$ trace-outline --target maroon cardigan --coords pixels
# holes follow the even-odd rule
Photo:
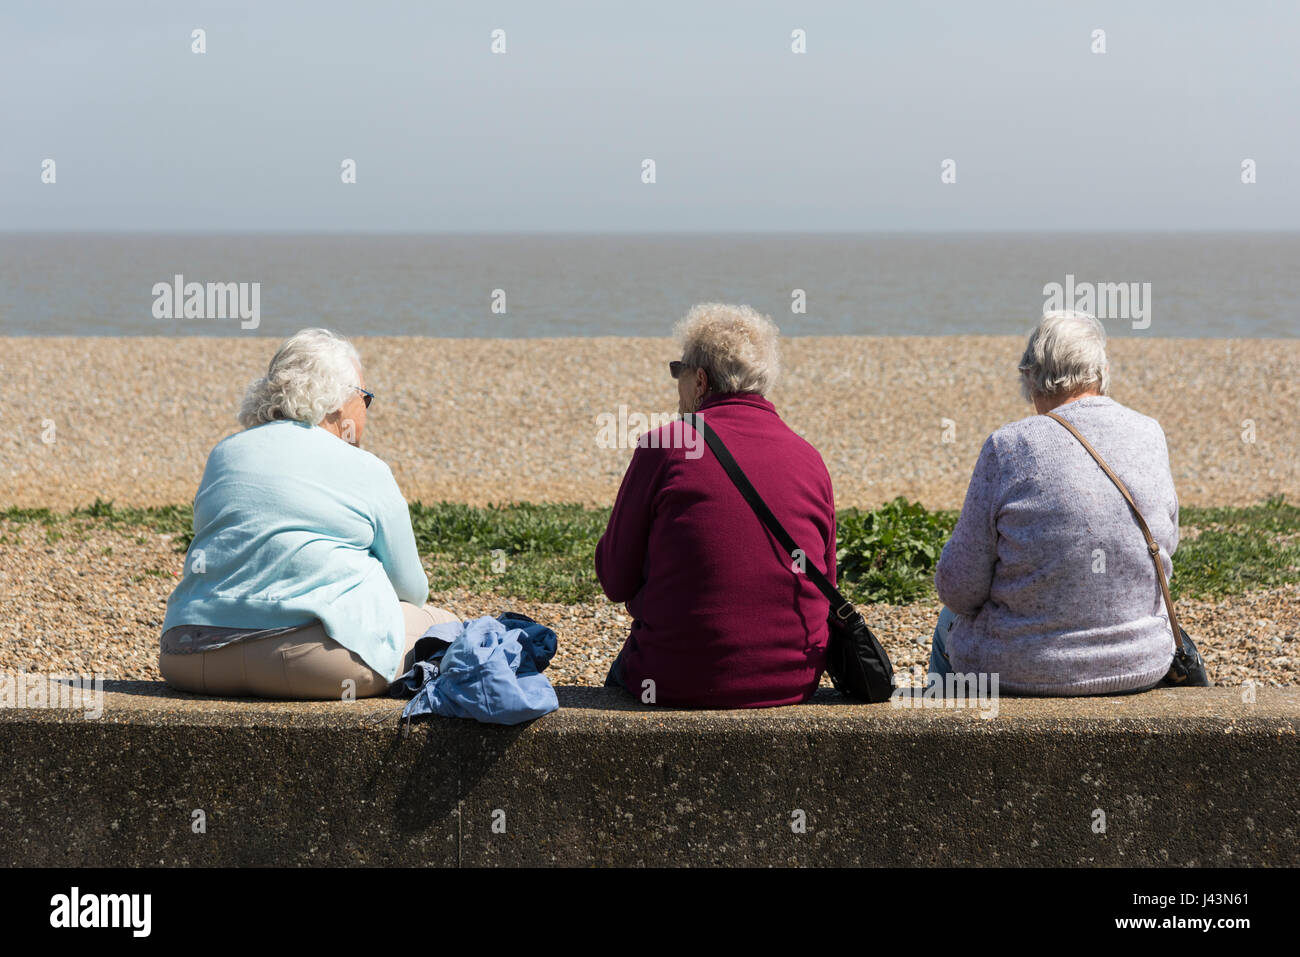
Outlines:
[[[641,698],[646,678],[654,681],[655,704],[706,708],[757,707],[802,703],[814,692],[825,664],[828,602],[760,522],[704,441],[691,427],[677,421],[642,436],[625,475],[606,530],[595,551],[596,573],[608,598],[625,603],[634,621],[622,652],[623,684]],[[700,409],[782,524],[815,565],[835,581],[835,513],[830,476],[817,450],[787,427],[769,401],[753,392],[708,396]]]

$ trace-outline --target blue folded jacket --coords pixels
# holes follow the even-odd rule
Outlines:
[[[405,718],[426,714],[471,718],[482,722],[514,725],[557,710],[559,702],[549,680],[542,673],[556,652],[557,640],[555,632],[522,615],[508,612],[496,618],[485,616],[468,621],[433,625],[416,645],[416,660],[412,669],[397,679],[389,691],[395,696],[414,695],[402,712]]]

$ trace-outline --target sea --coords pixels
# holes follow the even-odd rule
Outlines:
[[[625,234],[206,234],[0,233],[0,336],[285,336],[305,326],[325,326],[351,336],[394,335],[471,338],[665,336],[692,304],[707,301],[746,303],[769,315],[788,336],[1024,334],[1046,308],[1082,308],[1100,317],[1111,336],[1292,338],[1300,334],[1300,233]]]

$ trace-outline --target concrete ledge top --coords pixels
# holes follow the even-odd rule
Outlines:
[[[563,686],[557,688],[561,709],[530,724],[529,729],[538,733],[611,730],[623,732],[738,730],[774,731],[833,730],[907,734],[922,728],[989,733],[1052,730],[1062,734],[1125,730],[1143,733],[1271,731],[1292,736],[1300,732],[1300,688],[1257,688],[1254,702],[1244,702],[1242,688],[1161,689],[1133,695],[1079,698],[1001,698],[983,703],[987,708],[939,708],[906,694],[900,701],[871,705],[851,704],[834,692],[822,689],[809,704],[776,708],[709,711],[647,706],[615,689]],[[373,728],[377,732],[390,732],[399,725],[403,699],[374,698],[348,702],[294,702],[204,697],[177,692],[160,682],[106,680],[101,717],[88,719],[82,707],[0,707],[0,726],[15,722],[64,723],[126,723],[149,726]],[[432,722],[491,727],[457,719],[424,718],[412,722],[412,730]]]

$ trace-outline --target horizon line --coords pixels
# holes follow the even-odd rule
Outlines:
[[[869,236],[1114,235],[1154,236],[1201,235],[1300,235],[1300,228],[1167,228],[992,229],[980,228],[930,229],[656,229],[634,230],[623,229],[449,230],[291,229],[229,229],[207,230],[163,229],[0,229],[0,237],[15,236],[332,236],[349,237],[366,236],[453,237],[484,236],[551,237],[555,236],[628,237],[663,236]]]

